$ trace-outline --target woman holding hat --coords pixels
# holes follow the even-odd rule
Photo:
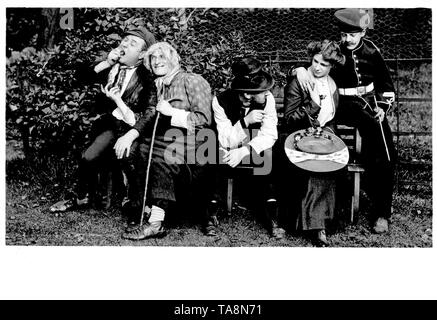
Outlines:
[[[284,90],[284,123],[281,129],[283,138],[298,130],[309,128],[318,128],[313,131],[320,136],[332,135],[334,127],[333,123],[338,102],[338,94],[336,84],[329,75],[330,70],[339,64],[344,63],[344,57],[341,53],[339,46],[334,42],[326,40],[317,42],[311,42],[308,46],[308,53],[311,58],[311,65],[307,70],[316,86],[309,93],[300,86],[296,78],[288,82]],[[319,168],[329,162],[311,161],[305,161],[296,165],[292,164],[287,160],[284,164],[288,170],[289,178],[283,180],[281,190],[285,204],[292,213],[298,213],[296,217],[296,227],[306,231],[312,231],[317,246],[328,246],[325,230],[325,219],[332,218],[334,214],[335,204],[335,175],[325,171],[330,171],[331,167]],[[340,140],[339,146],[343,146]],[[297,142],[298,138],[292,142]],[[332,147],[336,146],[332,142]],[[285,144],[281,144],[282,149]],[[333,169],[338,168],[333,165]],[[330,142],[335,140],[326,140]]]
[[[395,90],[389,70],[378,47],[365,35],[371,23],[371,16],[368,9],[353,8],[338,9],[334,14],[335,20],[340,32],[340,48],[346,59],[344,64],[331,72],[332,77],[338,86],[339,98],[339,104],[337,112],[337,122],[358,128],[362,139],[362,149],[361,160],[365,170],[364,176],[367,182],[363,187],[372,204],[369,216],[373,231],[378,234],[388,232],[392,209],[395,169],[397,154],[390,126],[386,116],[395,100]],[[309,91],[313,85],[306,69],[302,66],[296,66],[291,70],[291,74],[296,76],[301,86]]]

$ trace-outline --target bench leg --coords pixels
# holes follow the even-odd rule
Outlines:
[[[105,209],[108,210],[112,205],[114,194],[114,176],[112,170],[107,173],[106,186],[106,198]]]
[[[351,222],[355,221],[354,220],[354,215],[356,215],[357,214],[359,210],[359,206],[360,186],[360,174],[359,172],[355,172],[354,175],[354,189],[352,198],[351,211]]]
[[[232,202],[233,184],[233,180],[232,178],[228,178],[227,181],[227,208],[228,214],[229,216],[232,212]]]

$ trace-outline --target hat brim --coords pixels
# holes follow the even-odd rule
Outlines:
[[[265,78],[265,81],[261,84],[256,87],[255,88],[250,86],[251,85],[245,86],[244,84],[240,83],[238,79],[234,79],[234,80],[231,85],[231,89],[235,91],[244,92],[261,92],[269,90],[273,88],[275,84],[275,82],[272,76],[268,73],[264,71],[259,71],[257,74]]]
[[[294,138],[298,135],[306,136],[307,129],[303,129],[292,133],[287,138],[285,142],[284,147],[287,156],[292,163],[303,170],[314,172],[331,172],[339,170],[346,166],[347,163],[340,163],[335,161],[322,159],[310,159],[302,161],[297,161],[293,158],[290,157],[290,150],[319,155],[328,155],[348,148],[345,144],[339,137],[332,133],[327,131],[322,131],[322,136],[329,136],[332,142],[332,146],[328,148],[324,145],[315,143],[311,145],[311,139],[308,139],[308,143],[305,149],[307,151],[311,150],[314,152],[306,152],[299,149],[299,145]],[[318,146],[324,146],[319,149],[317,150]],[[304,143],[300,145],[300,147],[304,146]]]
[[[349,24],[340,20],[338,20],[337,23],[338,29],[339,27],[340,32],[351,33],[358,33],[364,31],[364,29],[363,28],[352,25]]]
[[[126,30],[123,34],[124,37],[128,35],[136,36],[137,37],[145,41],[145,42],[148,48],[149,47],[156,42],[155,38],[154,38],[153,34],[148,31],[142,32],[136,29],[131,29],[133,30]]]

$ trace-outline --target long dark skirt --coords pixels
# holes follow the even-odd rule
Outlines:
[[[197,190],[202,189],[201,185],[205,183],[205,167],[195,162],[195,158],[191,161],[187,161],[187,153],[195,151],[195,145],[187,146],[182,140],[169,142],[161,136],[157,136],[154,145],[152,158],[149,173],[147,202],[151,205],[157,205],[164,202],[174,202],[177,200],[176,189],[186,191],[186,193],[191,193],[192,188]],[[147,166],[147,162],[150,148],[150,139],[146,139],[140,143],[136,142],[132,145],[130,156],[123,161],[123,166],[129,182],[129,196],[133,210],[137,211],[141,209],[144,195]],[[199,195],[199,201],[206,202],[205,197]],[[171,143],[173,147],[169,147]]]
[[[325,229],[325,220],[334,218],[335,204],[336,180],[332,175],[309,174],[307,178],[306,192],[301,202],[301,211],[297,218],[297,226],[300,226],[304,230],[312,230]]]
[[[325,220],[333,218],[336,206],[336,196],[337,182],[342,175],[343,169],[337,172],[321,173],[310,172],[299,168],[290,162],[283,150],[283,143],[274,149],[274,175],[279,197],[279,203],[280,207],[279,220],[291,230],[310,230],[325,229]]]

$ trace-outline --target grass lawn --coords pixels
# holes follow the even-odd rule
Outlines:
[[[218,237],[207,237],[202,234],[198,220],[194,217],[183,220],[171,219],[166,237],[135,242],[121,239],[125,221],[117,208],[108,211],[92,209],[55,214],[48,212],[49,205],[58,200],[57,186],[48,186],[44,188],[36,188],[26,181],[8,186],[6,197],[6,245],[61,246],[181,246],[234,247],[267,246],[312,247],[312,243],[300,234],[288,234],[286,238],[279,241],[271,238],[254,216],[253,212],[239,205],[231,217],[221,216]],[[346,223],[348,216],[339,216],[328,231],[328,236],[332,247],[432,247],[432,196],[428,193],[421,194],[416,191],[405,192],[395,194],[391,231],[385,235],[371,234],[367,218],[368,202],[363,194],[362,210],[355,224]]]

